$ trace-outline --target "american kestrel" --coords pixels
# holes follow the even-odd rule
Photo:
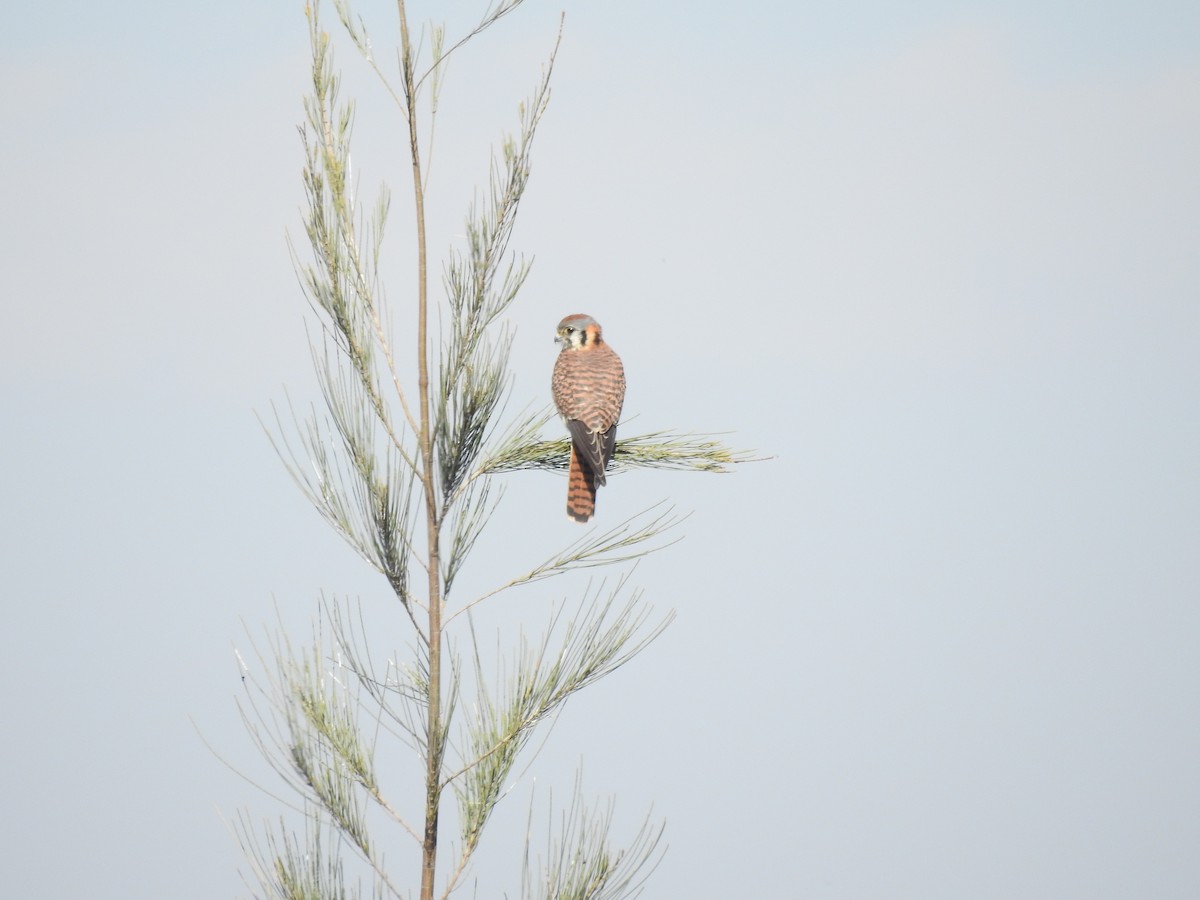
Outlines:
[[[557,326],[556,342],[562,346],[553,371],[552,386],[554,402],[570,433],[571,449],[567,504],[568,515],[577,522],[586,523],[594,513],[597,486],[606,484],[605,468],[612,456],[616,440],[616,425],[622,409],[626,383],[622,364],[618,356],[603,339],[600,325],[588,315],[574,314],[563,319]]]

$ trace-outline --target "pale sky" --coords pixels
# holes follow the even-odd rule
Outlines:
[[[460,239],[466,204],[486,178],[489,154],[536,82],[565,8],[565,33],[512,248],[537,259],[515,308],[513,409],[548,403],[554,324],[567,312],[595,315],[627,366],[626,434],[668,428],[711,432],[775,458],[721,477],[644,471],[613,478],[598,499],[601,528],[662,500],[690,512],[680,543],[642,563],[632,580],[674,625],[637,661],[574,699],[521,781],[475,871],[479,897],[514,896],[530,785],[565,797],[581,760],[588,794],[616,797],[618,827],[663,817],[669,850],[644,896],[796,898],[1193,898],[1200,895],[1200,92],[1200,5],[1193,2],[832,4],[528,3],[455,59],[444,94],[431,182],[431,248],[439,255]],[[281,619],[301,643],[322,594],[360,596],[368,612],[394,622],[385,587],[322,521],[282,469],[255,417],[282,401],[319,402],[286,235],[302,238],[299,123],[309,73],[302,2],[20,4],[0,34],[3,313],[0,341],[0,454],[8,664],[0,698],[8,724],[0,758],[5,892],[15,897],[246,897],[245,862],[226,821],[278,819],[283,806],[225,768],[207,747],[272,787],[234,707],[242,687],[233,651]],[[412,283],[400,123],[348,42],[339,42],[346,94],[360,101],[355,152],[366,203],[382,179],[394,189],[388,298],[400,310]],[[565,478],[543,473],[507,477],[498,544],[480,551],[479,585],[507,577],[582,533],[562,513]],[[552,603],[586,588],[584,580],[551,582],[510,595],[494,615],[536,633]],[[464,1],[412,9],[459,32],[483,5]],[[393,4],[357,4],[390,59]]]

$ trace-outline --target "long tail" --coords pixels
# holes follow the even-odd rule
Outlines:
[[[578,522],[585,523],[594,515],[596,494],[595,476],[590,467],[582,462],[577,453],[573,442],[571,450],[568,486],[567,508],[568,516]]]

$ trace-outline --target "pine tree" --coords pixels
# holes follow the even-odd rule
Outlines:
[[[446,257],[441,332],[435,336],[430,317],[422,113],[432,120],[447,59],[522,4],[520,0],[499,0],[463,38],[448,44],[443,30],[434,27],[425,68],[413,43],[404,0],[399,0],[399,83],[395,85],[376,62],[367,30],[343,2],[336,5],[343,29],[393,98],[407,129],[417,262],[409,312],[416,320],[416,345],[410,357],[394,345],[379,274],[391,196],[382,189],[368,216],[360,208],[350,169],[353,104],[341,100],[329,34],[321,27],[318,4],[308,6],[313,80],[300,133],[304,150],[305,232],[312,260],[296,262],[303,290],[322,327],[312,349],[326,414],[277,415],[269,431],[294,479],[326,520],[386,582],[402,617],[367,624],[367,613],[354,603],[330,598],[319,607],[312,645],[298,650],[284,634],[258,655],[266,674],[249,677],[242,716],[259,748],[294,794],[305,826],[256,824],[243,814],[237,828],[260,892],[275,898],[341,898],[367,895],[405,898],[417,882],[422,900],[449,896],[463,886],[469,864],[535,733],[572,695],[628,662],[662,632],[672,616],[656,620],[627,578],[629,564],[656,547],[679,517],[656,508],[606,531],[589,530],[570,546],[545,554],[530,546],[532,565],[481,595],[458,596],[459,579],[501,498],[496,478],[509,472],[565,469],[569,448],[566,438],[543,440],[549,410],[505,419],[510,337],[503,320],[530,269],[509,251],[510,237],[529,174],[532,142],[547,105],[557,44],[530,99],[521,105],[517,133],[504,139],[484,199],[468,209],[466,250]],[[526,845],[522,896],[543,898],[615,898],[635,895],[661,853],[662,828],[648,818],[623,851],[609,847],[610,809],[588,807],[579,781],[544,858],[535,861]],[[561,606],[538,637],[497,651],[475,631],[474,612],[509,589],[598,565],[623,567],[614,584],[594,586],[568,610]],[[620,441],[613,468],[644,466],[720,471],[746,458],[707,438],[656,433]],[[410,642],[410,656],[376,654],[402,636]],[[406,779],[421,786],[393,796],[383,785]],[[402,870],[406,841],[421,874]]]

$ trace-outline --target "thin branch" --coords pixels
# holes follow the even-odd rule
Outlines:
[[[450,624],[463,614],[505,590],[539,581],[578,569],[598,567],[634,561],[648,554],[676,543],[680,538],[652,547],[641,547],[646,543],[659,537],[686,519],[686,516],[676,516],[672,507],[654,514],[663,504],[658,504],[605,532],[586,534],[526,572],[479,596],[447,617],[446,624]]]
[[[710,435],[659,431],[618,440],[613,456],[610,474],[638,468],[647,468],[726,473],[734,465],[767,459],[748,451],[729,448]],[[570,443],[567,439],[537,440],[529,436],[524,440],[503,445],[479,463],[476,475],[497,474],[528,470],[566,470],[569,464]]]
[[[448,57],[482,32],[522,4],[523,0],[507,0],[507,2],[501,2],[493,9],[490,5],[479,23],[466,35],[456,42],[444,53],[439,56],[434,64],[420,76],[415,85],[415,91],[418,92],[426,79],[432,76],[439,66],[443,64]]]

